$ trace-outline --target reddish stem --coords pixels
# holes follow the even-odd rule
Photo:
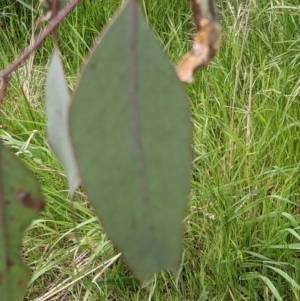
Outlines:
[[[30,57],[30,56],[42,43],[58,26],[65,18],[77,5],[81,0],[74,0],[70,2],[70,3],[53,18],[51,23],[39,37],[26,49],[8,68],[1,72],[0,73],[0,81],[2,78],[4,85],[0,86],[0,97],[3,93],[2,88],[6,86],[5,83],[7,83],[9,78],[14,71],[16,71],[23,62]],[[1,103],[1,98],[0,101]]]
[[[60,0],[53,0],[52,3],[52,12],[51,19],[53,19],[57,16],[58,10],[58,1]],[[58,40],[57,27],[52,33],[54,46],[57,47],[58,47]]]

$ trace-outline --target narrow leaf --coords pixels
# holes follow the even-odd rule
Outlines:
[[[71,197],[80,183],[80,177],[69,134],[68,121],[68,113],[70,102],[71,101],[59,53],[57,49],[55,48],[46,79],[46,109],[48,120],[48,137],[51,147],[59,160],[62,164],[66,172],[68,179],[70,190]]]
[[[42,195],[37,181],[32,174],[20,161],[17,157],[12,154],[0,143],[0,291],[1,301],[22,301],[30,276],[28,269],[25,267],[20,254],[22,239],[24,232],[31,222],[44,207],[44,203],[42,200]]]
[[[285,249],[296,250],[300,250],[300,243],[293,243],[284,245],[283,244],[279,245],[272,245],[268,248],[277,249]]]
[[[260,274],[259,278],[268,286],[272,293],[275,298],[279,301],[283,301],[282,297],[281,296],[273,283],[268,277],[262,276]]]
[[[141,280],[145,280],[154,273],[164,269],[169,269],[176,273],[181,260],[184,215],[189,187],[189,180],[191,164],[191,126],[188,102],[184,89],[157,39],[149,28],[137,6],[137,2],[130,0],[108,29],[95,49],[85,67],[70,109],[70,131],[84,186],[108,235],[121,250],[129,266]]]
[[[271,269],[272,269],[283,277],[295,288],[300,291],[300,285],[292,278],[285,272],[280,269],[278,269],[278,268],[267,265],[265,266]]]

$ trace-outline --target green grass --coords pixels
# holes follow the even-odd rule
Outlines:
[[[187,86],[194,129],[194,156],[190,198],[185,223],[186,227],[182,265],[178,277],[174,279],[167,271],[152,278],[147,289],[139,286],[120,258],[113,258],[119,253],[107,239],[95,217],[94,213],[83,193],[77,193],[73,208],[67,197],[67,182],[63,170],[49,149],[46,138],[46,118],[44,110],[43,89],[46,67],[52,48],[50,39],[37,51],[34,57],[19,69],[12,79],[1,115],[1,137],[32,169],[42,184],[47,204],[46,210],[32,225],[24,238],[23,257],[33,273],[25,300],[208,300],[300,300],[300,227],[299,223],[300,203],[300,77],[300,7],[297,0],[272,0],[250,1],[218,0],[223,34],[222,45],[217,57],[207,69],[199,72],[194,83]],[[121,1],[99,0],[84,0],[60,28],[60,42],[69,83],[72,88],[86,53],[99,32],[113,14]],[[193,28],[188,1],[149,0],[140,6],[175,65],[191,46]],[[6,0],[1,2],[0,17],[0,70],[8,65],[29,42],[32,36],[32,26],[38,18],[36,1],[18,1]],[[102,276],[91,282],[100,271]],[[78,244],[74,228],[75,224],[77,228]]]

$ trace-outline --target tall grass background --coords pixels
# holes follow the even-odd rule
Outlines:
[[[103,231],[85,195],[80,192],[76,194],[73,211],[69,200],[65,173],[51,152],[46,137],[46,117],[44,107],[44,82],[52,47],[51,38],[14,74],[7,92],[0,119],[0,137],[29,167],[37,176],[43,188],[47,207],[26,233],[22,251],[23,258],[33,273],[25,300],[37,301],[48,300],[216,300],[300,300],[300,227],[299,223],[300,187],[300,26],[300,7],[298,1],[252,0],[217,0],[222,28],[222,44],[218,55],[208,68],[199,72],[194,83],[186,87],[190,102],[194,136],[193,149],[193,171],[185,225],[184,249],[178,277],[173,277],[166,271],[154,276],[144,289],[138,284]],[[59,39],[69,86],[72,91],[81,65],[96,37],[113,15],[122,1],[100,0],[84,0],[59,28]],[[188,1],[149,0],[140,2],[141,9],[174,65],[191,47],[194,30]],[[37,0],[2,0],[0,6],[0,70],[9,65],[43,28],[36,25],[39,17]]]

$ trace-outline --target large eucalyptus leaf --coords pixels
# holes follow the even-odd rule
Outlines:
[[[121,250],[129,266],[141,280],[145,280],[154,273],[164,269],[170,269],[175,273],[180,263],[182,246],[183,230],[183,221],[189,187],[189,179],[191,163],[191,128],[188,102],[185,92],[159,42],[146,23],[135,1],[129,1],[111,24],[92,53],[84,69],[70,108],[70,133],[85,188],[108,235]]]
[[[80,182],[80,177],[69,135],[68,120],[68,112],[71,99],[69,93],[59,52],[57,48],[55,48],[46,78],[46,109],[48,122],[47,125],[47,129],[49,142],[54,152],[66,171],[71,195],[72,197]]]
[[[0,301],[22,301],[30,275],[22,260],[20,252],[22,240],[24,232],[31,222],[44,207],[41,191],[38,182],[32,174],[21,162],[18,158],[11,153],[0,143]]]

